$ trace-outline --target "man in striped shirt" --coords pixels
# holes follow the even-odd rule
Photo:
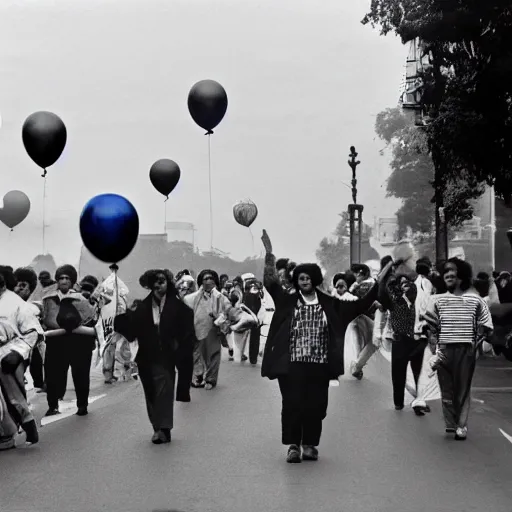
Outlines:
[[[493,325],[487,303],[472,290],[472,269],[468,263],[457,258],[452,258],[444,265],[443,278],[447,292],[439,295],[433,295],[424,317],[428,327],[437,339],[437,349],[432,368],[437,371],[441,392],[443,412],[447,433],[455,433],[455,440],[464,440],[467,436],[467,426],[470,402],[470,390],[476,362],[476,349],[479,341],[492,333]]]

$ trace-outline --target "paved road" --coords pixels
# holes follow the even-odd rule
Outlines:
[[[42,428],[40,444],[2,453],[0,459],[0,510],[12,512],[53,512],[60,509],[69,512],[143,512],[173,510],[188,512],[272,511],[429,512],[477,511],[510,512],[512,500],[512,445],[498,429],[512,434],[512,425],[490,408],[476,404],[472,412],[469,437],[466,442],[456,442],[445,436],[438,403],[429,416],[418,418],[409,410],[394,412],[390,398],[389,365],[381,356],[372,361],[361,382],[344,377],[339,386],[330,389],[330,404],[318,462],[287,466],[284,460],[284,448],[280,443],[280,399],[276,383],[261,379],[258,367],[222,362],[220,386],[214,391],[193,390],[193,402],[176,406],[176,424],[171,445],[157,446],[150,444],[151,430],[146,416],[140,383],[117,383],[104,397],[91,405],[89,417],[71,416]]]

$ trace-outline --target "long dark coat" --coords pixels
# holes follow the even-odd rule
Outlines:
[[[274,299],[276,309],[270,327],[263,357],[261,375],[272,380],[288,374],[290,359],[290,332],[295,309],[298,302],[303,300],[298,292],[291,294],[284,292],[278,283],[268,285],[267,289]],[[344,340],[347,327],[349,323],[369,309],[377,298],[379,286],[375,285],[364,297],[356,301],[346,302],[336,299],[317,290],[318,301],[326,315],[329,329],[329,338],[327,371],[329,379],[335,379],[344,374]]]
[[[116,316],[113,328],[129,341],[138,340],[139,347],[135,361],[140,366],[157,363],[164,363],[168,368],[172,369],[181,362],[183,358],[192,357],[194,342],[194,334],[193,311],[184,304],[174,293],[170,292],[167,296],[161,315],[159,330],[154,324],[152,308],[152,294],[148,295],[135,311],[128,311],[121,315]]]

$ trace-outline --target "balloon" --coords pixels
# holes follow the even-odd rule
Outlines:
[[[150,180],[156,190],[168,198],[169,194],[174,190],[179,181],[181,174],[179,166],[173,161],[169,159],[160,159],[153,164],[150,170]]]
[[[240,201],[233,206],[233,214],[236,222],[245,227],[250,227],[257,217],[258,211],[256,204],[250,200],[243,200],[245,201]]]
[[[188,105],[189,111],[194,121],[201,127],[207,130],[207,134],[213,134],[212,129],[216,127],[222,120],[227,110],[228,100],[225,89],[218,83],[212,80],[204,80],[196,83],[191,89],[188,98]]]
[[[4,197],[3,200],[4,207],[0,210],[0,220],[7,226],[12,229],[23,221],[27,216],[30,210],[31,203],[27,195],[21,191],[17,190],[8,192]]]
[[[46,176],[46,168],[54,164],[60,157],[65,147],[67,139],[67,130],[62,120],[56,115],[50,112],[41,111],[31,114],[25,121],[22,130],[22,135],[23,143],[28,154],[33,161],[44,170],[43,178]]]
[[[137,242],[139,230],[139,219],[135,207],[124,197],[114,194],[103,194],[94,197],[88,201],[81,214],[80,221],[80,234],[85,247],[99,260],[109,263],[117,263],[128,256]]]

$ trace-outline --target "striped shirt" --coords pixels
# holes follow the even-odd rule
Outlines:
[[[473,293],[465,293],[459,296],[447,292],[447,293],[432,296],[424,316],[428,329],[436,333],[439,344],[462,343],[475,343],[480,333],[484,330],[493,330],[492,318],[488,306],[482,298]]]

